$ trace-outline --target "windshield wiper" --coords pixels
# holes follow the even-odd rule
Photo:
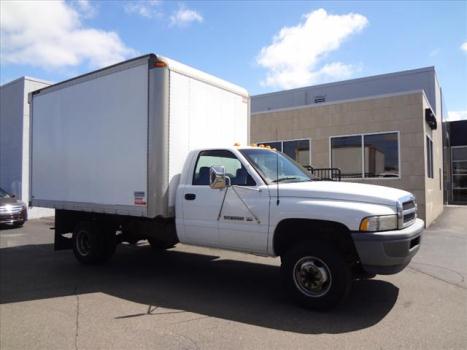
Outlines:
[[[299,178],[295,177],[282,177],[284,178],[280,178],[272,181],[272,182],[276,183],[289,180],[295,180]]]

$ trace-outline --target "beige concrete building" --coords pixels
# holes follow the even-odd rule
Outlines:
[[[314,103],[290,105],[281,109],[278,101],[287,99],[277,93],[252,97],[251,142],[268,144],[284,152],[304,165],[310,165],[316,168],[340,168],[342,175],[342,181],[362,182],[398,188],[412,192],[416,197],[419,208],[419,215],[429,226],[443,210],[442,107],[441,91],[432,67],[425,69],[405,72],[313,87],[293,90],[295,99],[299,91],[309,93],[313,89],[327,92],[312,99]],[[434,103],[438,102],[437,106],[430,102],[428,89],[424,86],[414,90],[394,92],[329,101],[333,91],[344,86],[358,88],[359,84],[367,85],[372,82],[384,85],[384,81],[392,77],[410,79],[421,72],[423,77],[429,74],[433,75],[435,90],[432,95]],[[274,108],[267,107],[267,97],[275,104]]]

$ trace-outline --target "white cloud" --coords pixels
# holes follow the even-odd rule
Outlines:
[[[148,18],[154,18],[162,16],[162,12],[160,11],[159,6],[161,2],[158,0],[137,0],[135,1],[127,2],[124,7],[125,12],[129,14],[136,14]]]
[[[448,121],[463,120],[467,120],[467,110],[462,110],[464,111],[449,111],[448,113],[448,117],[444,120]]]
[[[355,33],[359,32],[368,25],[368,19],[360,14],[330,15],[323,8],[304,15],[304,21],[295,26],[282,28],[274,37],[270,45],[262,48],[257,58],[257,63],[267,69],[267,78],[260,83],[263,85],[284,88],[292,88],[322,82],[350,77],[359,67],[338,62],[332,62],[319,67],[320,63],[327,54],[338,49],[346,38]]]
[[[102,67],[125,59],[136,54],[134,50],[126,46],[115,32],[101,30],[85,26],[81,23],[81,19],[84,15],[78,11],[72,6],[63,1],[39,1],[25,2],[1,1],[0,5],[1,59],[4,64],[26,64],[48,69],[76,66],[86,62],[93,67]]]
[[[461,50],[467,53],[467,41],[463,43],[460,47]]]
[[[97,13],[97,9],[91,4],[90,0],[78,0],[71,3],[74,5],[76,5],[76,7],[81,13],[85,18],[90,18],[94,17]]]
[[[195,22],[202,23],[204,19],[203,18],[201,14],[194,10],[189,9],[182,6],[175,13],[170,16],[170,24],[173,26],[184,26],[188,25],[193,22]]]

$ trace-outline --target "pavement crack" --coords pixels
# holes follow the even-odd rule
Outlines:
[[[210,316],[203,316],[199,317],[183,320],[176,322],[172,323],[172,325],[176,325],[184,323],[186,323],[199,320],[210,318]]]
[[[75,350],[78,350],[78,346],[79,328],[79,323],[80,307],[80,303],[79,294],[77,293],[78,287],[75,287],[74,292],[74,294],[76,298],[76,310],[75,315],[76,313],[75,320],[75,331],[74,344]]]
[[[464,290],[467,290],[467,288],[463,286],[456,283],[450,282],[443,279],[427,272],[420,270],[411,266],[409,266],[408,269],[428,276],[432,278],[450,285],[460,288]]]
[[[434,267],[448,271],[459,276],[462,283],[463,282],[466,280],[462,274],[455,270],[439,265],[435,264],[423,263],[418,262],[414,262],[411,264],[418,265],[422,265],[427,266]]]

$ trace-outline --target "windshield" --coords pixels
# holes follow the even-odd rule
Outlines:
[[[8,198],[10,197],[8,193],[2,189],[0,187],[0,198]]]
[[[258,172],[268,185],[269,184],[291,182],[302,182],[311,180],[311,176],[297,163],[289,157],[281,152],[264,149],[251,148],[253,149],[242,149],[240,151]]]

